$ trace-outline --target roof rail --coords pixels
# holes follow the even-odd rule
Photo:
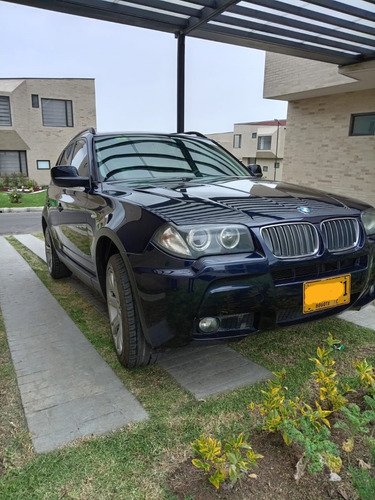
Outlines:
[[[90,133],[94,135],[97,133],[93,127],[89,127],[85,129],[84,129],[75,135],[71,140],[73,140],[79,136],[85,133],[86,132]]]
[[[199,132],[195,131],[186,131],[188,132],[183,132],[183,134],[190,135],[195,135],[199,137],[205,138],[208,139],[206,138],[208,137],[203,134]]]

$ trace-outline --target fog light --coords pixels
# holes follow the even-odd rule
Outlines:
[[[216,332],[219,328],[220,324],[220,320],[218,318],[210,317],[206,317],[208,318],[204,318],[199,321],[199,329],[204,333],[212,333]]]

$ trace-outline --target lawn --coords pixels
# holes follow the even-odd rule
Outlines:
[[[145,422],[134,424],[103,437],[81,439],[57,451],[40,455],[34,454],[23,415],[14,372],[8,350],[4,328],[0,317],[0,499],[5,500],[21,499],[140,500],[208,500],[215,499],[238,500],[300,500],[351,499],[374,500],[375,482],[374,476],[375,446],[365,446],[365,438],[356,438],[356,450],[350,455],[341,450],[343,464],[340,483],[329,482],[327,469],[314,475],[307,472],[298,482],[294,479],[295,466],[303,451],[295,444],[286,447],[280,434],[271,434],[263,430],[264,421],[259,411],[250,411],[249,404],[263,402],[267,383],[262,383],[198,402],[177,384],[171,376],[158,365],[131,371],[125,370],[117,361],[109,334],[108,321],[89,303],[71,287],[69,279],[56,281],[50,278],[44,263],[13,238],[9,239],[127,387],[148,411],[150,418]],[[342,382],[349,383],[358,390],[350,396],[356,400],[361,392],[353,365],[354,360],[366,357],[368,362],[375,363],[375,332],[338,319],[330,319],[297,327],[263,333],[229,346],[274,372],[285,368],[287,375],[288,397],[293,398],[301,394],[312,405],[317,394],[313,375],[317,346],[323,346],[329,331],[342,342],[344,349],[335,351],[336,369]],[[246,477],[232,488],[223,486],[218,492],[191,462],[194,455],[190,443],[203,434],[224,440],[242,432],[249,435],[249,442],[264,458],[258,460],[258,466],[250,471],[258,477]],[[332,435],[340,447],[344,436],[332,428]],[[358,461],[358,456],[366,465],[373,464],[370,472]]]
[[[37,192],[31,193],[20,193],[21,197],[19,203],[11,203],[9,199],[9,192],[0,191],[0,208],[17,208],[36,207],[40,207],[44,206],[46,194],[45,190]]]

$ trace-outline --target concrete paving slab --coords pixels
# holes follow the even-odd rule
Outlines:
[[[21,234],[17,235],[12,235],[25,246],[28,248],[35,254],[45,262],[46,262],[45,249],[44,242],[38,238],[32,235],[28,234]]]
[[[250,386],[257,382],[271,378],[272,373],[241,355],[224,344],[207,344],[205,345],[191,345],[178,349],[174,349],[162,354],[158,362],[167,371],[171,374],[182,387],[193,394],[197,400],[204,399],[242,387]]]
[[[100,435],[133,422],[142,421],[148,417],[147,413],[136,399],[126,388],[68,316],[19,254],[4,238],[0,236],[0,303],[12,358],[15,368],[23,406],[35,450],[39,453],[53,450],[81,437],[93,435]]]
[[[340,318],[353,323],[363,327],[375,330],[375,308],[371,303],[363,308],[359,311],[346,311],[337,316]]]

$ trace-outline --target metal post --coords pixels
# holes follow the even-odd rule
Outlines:
[[[177,48],[177,133],[181,133],[184,132],[185,125],[184,120],[185,122],[185,35],[180,32],[177,36],[178,47]]]
[[[278,160],[278,149],[279,135],[279,131],[280,121],[277,119],[274,120],[277,121],[277,130],[276,147],[276,156],[274,166],[274,180],[276,180],[276,172]]]

